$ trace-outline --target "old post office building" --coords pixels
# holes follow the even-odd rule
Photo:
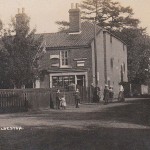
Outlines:
[[[96,25],[96,29],[93,23],[86,21],[81,23],[80,9],[77,7],[69,9],[69,19],[70,23],[69,32],[45,33],[44,36],[44,41],[45,53],[40,57],[39,62],[39,69],[41,73],[41,77],[36,82],[36,88],[58,88],[66,90],[69,90],[72,85],[80,89],[84,89],[88,92],[89,88],[91,84],[95,84],[95,68],[97,68],[97,84],[103,91],[105,84],[113,86],[115,94],[117,94],[119,90],[119,83],[122,81],[127,83],[127,47],[125,43],[106,30]],[[96,57],[94,47],[96,43]],[[96,37],[95,43],[94,45],[94,40]],[[95,63],[95,56],[97,61]]]

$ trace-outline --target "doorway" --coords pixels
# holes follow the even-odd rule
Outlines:
[[[86,99],[85,100],[86,96],[86,90],[85,79],[85,75],[76,75],[77,81],[76,89],[77,88],[78,88],[80,92],[81,100],[81,102],[85,101]]]

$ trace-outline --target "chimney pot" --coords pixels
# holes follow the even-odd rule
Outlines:
[[[77,2],[76,5],[76,9],[78,9],[79,4]]]
[[[24,7],[23,9],[22,7],[22,13],[26,12],[25,11]]]
[[[20,9],[18,7],[18,14],[20,14]]]
[[[75,8],[74,7],[74,3],[71,3],[71,9]]]

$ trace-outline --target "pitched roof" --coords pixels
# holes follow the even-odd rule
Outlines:
[[[52,48],[65,47],[83,46],[88,46],[90,44],[94,37],[94,24],[91,23],[86,21],[87,22],[82,22],[81,25],[81,33],[79,34],[71,34],[62,32],[52,33],[45,33],[43,34],[44,38],[44,40],[46,44],[45,46],[48,47]],[[97,33],[101,30],[102,30],[102,28],[98,26],[96,27]]]

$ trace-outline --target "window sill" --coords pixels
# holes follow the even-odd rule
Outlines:
[[[73,68],[70,66],[60,66],[60,68]]]

